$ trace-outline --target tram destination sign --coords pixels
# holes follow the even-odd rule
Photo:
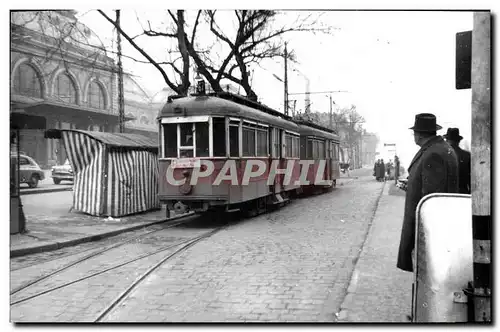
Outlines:
[[[171,168],[175,169],[180,168],[199,168],[200,166],[200,159],[194,158],[183,158],[179,159],[176,159],[172,160]]]

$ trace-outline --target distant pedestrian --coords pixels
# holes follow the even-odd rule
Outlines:
[[[384,160],[382,159],[380,159],[379,164],[377,175],[377,179],[380,181],[384,181],[385,179],[385,167]]]
[[[471,194],[471,154],[467,151],[460,148],[459,145],[460,141],[464,138],[460,134],[458,128],[448,128],[446,135],[442,135],[451,146],[455,152],[457,156],[458,160],[459,172],[459,193],[466,194]]]
[[[458,163],[456,155],[450,145],[446,143],[442,137],[436,135],[437,130],[443,128],[436,124],[436,118],[433,114],[424,113],[416,115],[414,127],[409,128],[414,131],[414,135],[415,143],[420,146],[420,149],[414,157],[408,168],[409,178],[408,176],[404,216],[397,263],[397,267],[402,270],[412,272],[414,271],[413,264],[414,254],[416,219],[416,209],[418,204],[423,197],[432,193],[454,193],[458,192]]]
[[[393,169],[392,160],[389,160],[389,161],[386,166],[387,179],[388,178],[390,181],[391,177],[391,170]]]
[[[373,175],[378,181],[377,173],[380,161],[380,159],[379,159],[377,161],[376,159],[374,166],[373,171]]]
[[[396,181],[397,181],[400,175],[400,166],[399,157],[396,155],[394,159],[395,167],[395,177]]]

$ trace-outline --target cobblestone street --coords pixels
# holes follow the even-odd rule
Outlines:
[[[125,300],[120,307],[109,316],[109,321],[122,322],[142,321],[147,322],[208,322],[229,321],[332,322],[336,319],[362,245],[383,186],[371,177],[363,177],[330,193],[307,198],[295,201],[281,210],[244,221],[200,243],[164,265]]]
[[[211,237],[200,242],[165,263],[130,293],[120,305],[111,311],[104,321],[125,322],[242,322],[246,321],[303,322],[337,322],[351,278],[384,188],[389,185],[374,181],[370,175],[342,181],[338,188],[329,193],[297,199],[279,210],[248,219],[241,220]],[[36,322],[67,321],[76,322],[93,321],[104,307],[118,296],[132,281],[167,254],[163,253],[131,264],[110,275],[102,275],[11,307],[11,320],[16,321]],[[87,263],[64,273],[74,279],[85,274],[83,270],[98,270]],[[31,294],[58,283],[57,277],[34,287],[27,294]],[[159,247],[153,242],[141,244],[137,249],[148,250]],[[167,236],[186,236],[185,231],[175,230],[176,234],[167,235],[174,230],[165,230]],[[15,283],[25,282],[29,279],[25,275]],[[121,261],[116,255],[105,260]],[[340,321],[345,321],[345,313],[341,313]]]

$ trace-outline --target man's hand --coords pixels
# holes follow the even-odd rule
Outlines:
[[[399,179],[396,186],[402,190],[407,191],[407,186],[408,180],[406,179],[401,179],[400,181]]]

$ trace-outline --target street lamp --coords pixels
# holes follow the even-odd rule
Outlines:
[[[204,95],[205,93],[205,83],[202,77],[199,73],[199,71],[197,71],[197,73],[194,79],[195,79],[196,87],[196,94],[200,95]]]

